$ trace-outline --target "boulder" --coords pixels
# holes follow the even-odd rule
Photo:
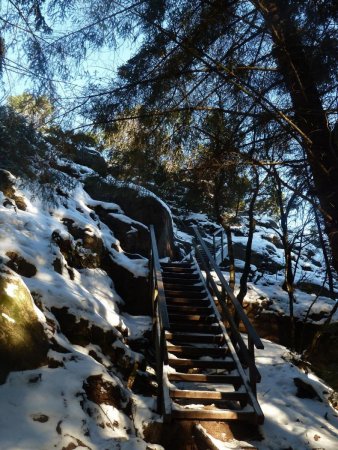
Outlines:
[[[329,325],[323,327],[315,337],[312,344],[309,348],[306,353],[307,358],[311,364],[314,371],[332,387],[336,391],[338,391],[338,380],[337,376],[338,370],[338,323],[332,323]]]
[[[275,249],[273,245],[266,244],[268,245],[266,247],[269,253],[263,254],[252,250],[251,259],[251,264],[255,265],[259,271],[263,272],[267,271],[274,274],[281,270],[285,266],[272,259],[269,255],[273,256]],[[246,253],[246,246],[241,243],[237,242],[238,243],[234,243],[234,254],[235,258],[241,260],[245,261]]]
[[[107,171],[107,164],[105,160],[99,152],[93,149],[88,147],[83,147],[79,148],[75,147],[75,154],[73,158],[74,162],[91,168],[101,175],[105,175]]]
[[[21,256],[15,252],[7,252],[5,255],[9,257],[9,261],[6,264],[7,266],[16,272],[20,275],[29,278],[35,276],[37,272],[37,270],[35,266],[27,261]]]
[[[83,384],[83,388],[86,393],[88,399],[94,403],[100,405],[102,404],[111,405],[120,410],[121,410],[125,407],[128,400],[126,393],[118,384],[114,384],[110,381],[103,379],[102,375],[92,375],[87,378]]]
[[[148,279],[144,277],[140,277],[136,278],[133,273],[115,262],[109,252],[104,246],[101,238],[93,234],[89,229],[81,228],[72,220],[64,218],[63,221],[66,225],[69,231],[69,235],[62,233],[58,230],[54,230],[51,237],[52,241],[58,246],[68,265],[67,269],[72,279],[71,268],[79,269],[88,268],[100,268],[107,272],[108,276],[113,280],[114,286],[118,294],[124,299],[124,310],[131,314],[151,314],[151,308]],[[55,270],[63,270],[54,260],[53,265]],[[130,257],[134,255],[127,255]]]
[[[308,281],[301,281],[297,283],[296,287],[304,292],[305,292],[309,294],[314,294],[320,296],[330,297],[330,290],[324,286],[316,284],[312,282]]]
[[[32,297],[28,289],[20,277],[14,272],[1,264],[0,269],[0,362],[0,382],[4,382],[8,373],[11,371],[33,369],[43,365],[46,361],[49,344],[42,323],[39,321]]]
[[[0,169],[0,191],[2,191],[5,196],[14,201],[17,208],[25,211],[27,206],[24,200],[21,196],[16,195],[15,182],[15,178],[9,171],[2,169]]]
[[[169,257],[171,258],[176,256],[176,249],[174,243],[174,238],[172,220],[169,212],[161,202],[155,197],[151,195],[145,189],[133,187],[126,185],[118,185],[104,181],[98,176],[87,178],[84,184],[85,189],[94,199],[107,202],[111,202],[119,204],[127,216],[148,226],[153,224],[155,229],[160,257]],[[137,253],[143,253],[141,241],[140,248],[136,249]]]
[[[150,239],[149,232],[146,226],[138,222],[132,220],[128,221],[125,220],[125,216],[108,211],[100,206],[94,208],[101,221],[105,223],[113,232],[114,236],[119,240],[121,246],[125,252],[133,254],[139,254],[146,257],[149,257]]]
[[[148,278],[142,277],[136,277],[130,271],[114,262],[111,256],[107,253],[102,260],[101,268],[106,271],[114,283],[114,286],[117,292],[124,300],[123,310],[133,315],[152,315],[152,307],[151,303]]]
[[[54,230],[51,237],[52,241],[59,247],[61,252],[69,266],[77,269],[88,268],[97,268],[101,266],[102,255],[105,250],[101,238],[92,233],[90,229],[86,228],[81,228],[76,225],[73,220],[67,219],[62,220],[67,225],[70,235],[67,237],[58,230]]]
[[[9,171],[2,169],[0,169],[0,191],[2,191],[5,196],[12,199],[15,193],[15,178]]]

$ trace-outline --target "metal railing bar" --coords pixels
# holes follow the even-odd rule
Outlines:
[[[209,250],[205,244],[196,226],[193,226],[193,229],[198,240],[210,263],[213,270],[214,270],[224,289],[231,301],[237,313],[239,318],[244,325],[248,334],[251,338],[256,348],[261,349],[265,348],[262,342],[245,313],[242,306],[237,299],[233,293],[230,287],[226,281],[221,271],[215,262],[211,255]]]
[[[154,277],[155,287],[157,288],[158,296],[158,309],[162,327],[166,330],[170,330],[170,325],[168,313],[166,303],[165,293],[163,283],[162,274],[162,270],[160,264],[158,250],[157,246],[155,233],[153,225],[150,225],[151,246],[152,250],[152,262],[154,270]]]
[[[257,381],[260,381],[261,376],[249,351],[242,337],[237,328],[234,320],[226,304],[222,298],[222,296],[218,289],[216,284],[209,271],[207,264],[198,248],[196,249],[199,253],[202,266],[203,270],[206,272],[207,278],[210,284],[211,284],[212,292],[214,292],[221,306],[224,315],[230,326],[231,331],[233,334],[234,340],[239,346],[243,357],[247,365],[253,369],[253,373]]]

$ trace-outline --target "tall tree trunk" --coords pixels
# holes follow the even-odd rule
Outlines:
[[[290,332],[291,349],[294,350],[296,345],[295,338],[295,329],[294,306],[295,299],[294,294],[294,272],[292,266],[292,246],[289,240],[288,221],[288,216],[295,194],[290,198],[286,207],[284,206],[283,195],[283,191],[280,179],[276,169],[274,167],[273,172],[276,184],[276,190],[278,205],[280,213],[281,229],[281,238],[284,252],[285,268],[285,279],[283,287],[287,292],[289,299]]]
[[[237,298],[242,305],[243,301],[247,293],[247,283],[250,271],[251,263],[252,246],[253,236],[255,228],[254,211],[256,201],[259,191],[259,178],[257,170],[254,167],[255,173],[255,182],[251,199],[250,201],[248,215],[249,213],[249,225],[248,238],[247,242],[246,247],[245,261],[244,268],[240,281],[240,290],[237,296]]]
[[[235,285],[235,264],[234,251],[230,225],[224,224],[223,223],[223,227],[225,231],[227,238],[228,251],[229,265],[229,285],[233,292],[234,291]]]
[[[281,0],[258,0],[253,2],[263,15],[274,44],[274,55],[279,65],[280,70],[292,101],[297,125],[307,137],[304,141],[304,146],[312,174],[316,192],[325,221],[325,226],[329,239],[335,269],[338,270],[338,151],[331,139],[331,134],[318,90],[301,41],[300,31],[292,20],[289,11],[289,1]]]

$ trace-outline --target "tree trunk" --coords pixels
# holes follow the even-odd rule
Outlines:
[[[233,292],[234,291],[235,285],[235,270],[234,253],[233,242],[232,240],[231,229],[229,225],[224,224],[223,227],[226,233],[227,239],[228,248],[229,268],[229,285]]]
[[[283,287],[287,292],[289,299],[289,306],[290,326],[291,334],[290,338],[291,344],[291,349],[294,350],[296,345],[295,338],[295,329],[294,306],[295,299],[294,294],[294,274],[292,266],[292,246],[289,241],[288,222],[288,216],[295,194],[293,194],[286,207],[284,207],[282,185],[276,169],[274,167],[273,171],[275,180],[278,205],[280,213],[281,231],[281,238],[284,252],[285,268],[285,279]]]
[[[331,134],[318,90],[301,41],[300,31],[293,22],[288,11],[288,3],[284,0],[258,0],[253,2],[263,15],[267,26],[271,34],[274,45],[273,53],[277,61],[286,86],[292,100],[297,125],[308,138],[304,142],[304,146],[311,171],[317,195],[325,221],[325,226],[329,239],[335,269],[338,270],[338,151],[331,139]],[[321,70],[317,66],[315,70]]]
[[[244,269],[240,281],[240,290],[237,296],[237,298],[242,305],[243,301],[247,293],[247,285],[248,277],[250,272],[251,264],[252,246],[253,236],[255,228],[254,211],[256,201],[259,191],[259,179],[257,171],[254,167],[255,173],[255,185],[253,189],[252,197],[250,202],[248,214],[249,214],[249,227],[248,238],[246,246],[246,250],[245,261]]]

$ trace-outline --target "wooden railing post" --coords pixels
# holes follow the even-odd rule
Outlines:
[[[149,274],[148,278],[149,282],[149,296],[151,303],[152,310],[153,316],[154,318],[155,308],[154,310],[155,304],[155,294],[154,275],[154,271],[153,258],[152,249],[150,250],[149,263]]]
[[[158,385],[157,406],[157,410],[159,414],[162,414],[163,408],[163,365],[161,356],[162,350],[160,327],[158,321],[155,325],[155,344],[156,366],[156,372]]]
[[[152,292],[152,299],[154,323],[155,337],[156,367],[158,386],[158,401],[157,405],[159,413],[163,415],[163,421],[169,421],[171,416],[171,402],[167,385],[164,382],[164,365],[168,365],[168,356],[166,347],[165,332],[170,329],[170,325],[162,276],[162,269],[160,263],[154,228],[152,224],[150,227],[151,247],[151,262],[148,268],[151,270],[150,281]]]
[[[221,234],[221,261],[223,264],[224,258],[224,233],[222,229]]]
[[[256,398],[257,398],[257,373],[255,369],[255,347],[253,341],[249,335],[248,337],[248,348],[249,354],[251,361],[249,365],[249,378],[252,391]]]

